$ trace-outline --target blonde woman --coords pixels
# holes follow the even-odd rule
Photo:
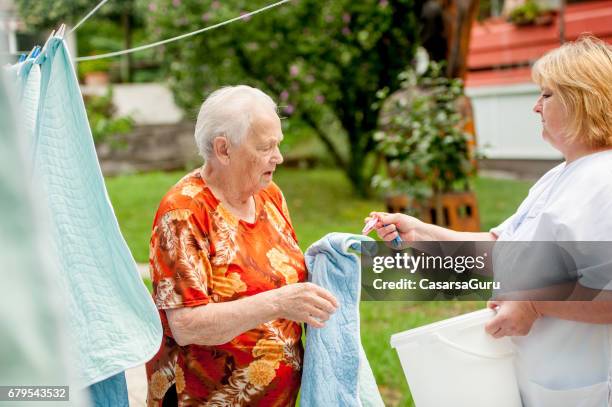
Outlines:
[[[564,155],[565,162],[549,171],[531,189],[528,196],[514,215],[489,232],[475,233],[458,232],[427,224],[407,215],[376,213],[380,220],[377,231],[382,240],[391,241],[398,235],[405,241],[428,240],[440,241],[447,240],[469,241],[480,240],[515,241],[612,241],[612,46],[594,37],[583,37],[550,52],[537,61],[532,70],[533,79],[541,87],[541,94],[532,110],[542,118],[542,137]],[[495,337],[511,336],[517,348],[517,375],[524,405],[530,407],[590,406],[603,407],[609,405],[612,367],[612,301],[557,302],[553,301],[491,301],[488,306],[498,308],[497,316],[486,326],[486,331]],[[578,280],[575,292],[601,289],[612,280],[612,267],[604,275],[593,276],[586,272]]]

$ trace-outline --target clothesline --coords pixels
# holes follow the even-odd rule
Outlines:
[[[247,19],[252,16],[288,2],[292,0],[281,0],[281,1],[274,3],[254,11],[233,18],[220,23],[184,34],[163,40],[129,49],[97,55],[75,58],[74,60],[78,62],[83,61],[93,60],[113,57],[148,49],[176,41],[214,29],[224,26],[239,20]]]
[[[78,62],[108,58],[109,58],[136,52],[156,47],[180,40],[227,25],[240,20],[245,20],[255,15],[289,2],[292,0],[282,0],[248,13],[238,16],[222,22],[187,33],[152,43],[139,46],[119,51],[96,55],[74,58],[73,61]],[[73,32],[83,23],[95,13],[104,4],[109,0],[102,0],[99,4],[72,29],[68,34]],[[18,52],[12,54],[14,55],[28,53],[28,51]]]
[[[68,34],[69,35],[76,31],[81,25],[89,19],[92,15],[96,13],[98,9],[102,7],[108,0],[103,0],[95,7],[84,17],[72,28]]]
[[[102,0],[69,31],[68,36],[74,32],[94,14],[109,0]],[[19,51],[4,53],[1,54],[6,55],[31,55],[32,51]],[[54,30],[51,35],[55,34]]]

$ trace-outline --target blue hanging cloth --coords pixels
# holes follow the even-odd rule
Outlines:
[[[322,328],[307,327],[300,405],[305,406],[385,407],[360,340],[360,326],[359,307],[361,280],[359,257],[348,250],[360,251],[362,241],[372,241],[370,237],[343,233],[330,233],[309,247],[305,254],[306,263],[309,273],[309,281],[328,290],[338,299],[340,306]]]
[[[121,375],[109,381],[112,387],[121,382],[122,372],[129,368],[140,365],[151,359],[158,350],[162,339],[162,329],[157,311],[148,292],[139,275],[135,262],[121,233],[106,191],[93,142],[81,93],[66,45],[60,37],[52,37],[35,62],[41,66],[40,91],[34,127],[31,152],[37,184],[42,185],[52,233],[51,249],[56,255],[61,277],[59,282],[68,308],[67,323],[78,365],[76,371],[83,386],[88,386]]]

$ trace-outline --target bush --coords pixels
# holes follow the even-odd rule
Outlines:
[[[534,0],[526,0],[525,3],[513,9],[510,13],[509,17],[509,21],[517,25],[528,25],[535,24],[536,20],[544,11]]]
[[[107,93],[103,96],[90,96],[85,99],[85,103],[93,138],[96,145],[103,143],[107,143],[116,148],[125,146],[125,142],[123,136],[130,133],[133,129],[133,119],[129,116],[114,117],[116,110],[112,102],[112,88],[109,87]]]
[[[386,99],[382,107],[381,128],[374,135],[378,149],[388,162],[387,174],[374,177],[373,182],[374,186],[387,191],[400,191],[422,201],[434,194],[451,192],[459,185],[466,185],[474,170],[469,156],[468,141],[472,136],[462,130],[462,118],[458,110],[458,99],[463,96],[463,82],[458,79],[450,79],[443,76],[443,64],[431,62],[425,74],[419,74],[412,68],[400,74],[401,90],[388,97],[385,90],[380,91],[380,96]]]

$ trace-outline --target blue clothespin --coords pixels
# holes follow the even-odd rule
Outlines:
[[[39,46],[36,46],[32,48],[32,49],[29,53],[25,54],[22,55],[19,60],[20,63],[23,62],[27,61],[28,59],[32,58],[38,47]],[[20,76],[25,64],[23,64],[18,68],[17,72],[17,76]]]
[[[20,63],[26,60],[27,54],[23,53],[25,54],[21,54],[19,58],[18,63]]]
[[[31,56],[31,58],[35,58],[40,54],[41,48],[40,46],[36,46]]]
[[[391,243],[394,248],[399,249],[402,247],[403,240],[398,236],[397,237],[393,239]]]

